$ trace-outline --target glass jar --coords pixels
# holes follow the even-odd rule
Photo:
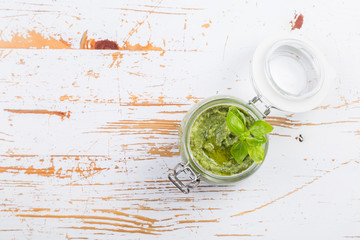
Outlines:
[[[261,165],[255,162],[252,165],[242,172],[229,176],[217,175],[203,168],[193,156],[190,147],[190,131],[196,119],[205,111],[213,107],[223,105],[230,106],[234,106],[246,112],[255,120],[263,120],[270,112],[271,108],[275,108],[283,111],[292,113],[309,111],[319,105],[326,95],[331,85],[331,81],[336,76],[323,56],[315,47],[315,46],[305,39],[294,35],[283,35],[266,39],[259,45],[254,54],[252,61],[251,70],[252,82],[257,94],[253,99],[247,102],[232,96],[218,96],[210,97],[198,103],[191,108],[182,121],[179,135],[180,153],[182,160],[168,176],[169,180],[184,193],[189,193],[190,189],[194,188],[199,184],[201,180],[216,184],[227,184],[240,181],[254,173]],[[268,136],[265,136],[267,141],[264,145],[265,154],[263,159],[265,160],[269,144]]]

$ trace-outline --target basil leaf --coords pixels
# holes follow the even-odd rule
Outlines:
[[[243,133],[239,134],[239,136],[240,140],[244,140],[243,141],[249,138],[251,138],[251,135],[249,131],[247,130],[246,129]]]
[[[235,159],[237,163],[242,163],[244,159],[248,154],[248,148],[245,142],[239,142],[235,144],[234,144],[231,149],[231,153],[234,158]]]
[[[237,135],[239,135],[244,132],[245,128],[244,124],[243,123],[239,117],[235,114],[234,115],[233,111],[228,111],[226,119],[227,125],[231,132]]]
[[[263,161],[264,157],[264,149],[262,145],[250,146],[249,144],[248,148],[248,152],[251,158],[257,163],[261,163]]]
[[[260,137],[265,135],[269,133],[273,130],[273,127],[268,123],[264,121],[260,120],[254,122],[251,126],[249,130],[251,134],[255,137]]]
[[[258,137],[256,138],[252,137],[246,138],[246,142],[250,145],[252,146],[261,145],[267,142],[266,138],[264,137],[266,136],[260,136],[262,137]]]
[[[230,107],[229,111],[230,111],[236,115],[243,123],[245,126],[246,124],[246,119],[244,114],[240,111],[239,110],[238,108],[234,107]]]

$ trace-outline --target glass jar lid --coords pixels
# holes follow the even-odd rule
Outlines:
[[[320,51],[311,43],[307,40],[301,37],[293,35],[283,35],[265,39],[257,48],[254,54],[252,64],[252,78],[254,86],[260,98],[265,100],[270,106],[288,112],[304,112],[312,109],[319,105],[326,95],[335,76],[333,71]]]

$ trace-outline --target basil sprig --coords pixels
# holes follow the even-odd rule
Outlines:
[[[270,124],[264,121],[260,120],[255,121],[248,129],[247,126],[247,121],[244,114],[235,107],[230,107],[226,119],[227,125],[230,131],[239,137],[239,141],[233,145],[231,149],[231,153],[234,158],[238,163],[242,163],[242,162],[248,154],[255,162],[260,163],[264,160],[264,150],[263,145],[266,141],[265,135],[271,132],[273,128]]]

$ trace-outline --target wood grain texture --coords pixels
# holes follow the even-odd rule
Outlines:
[[[338,239],[359,238],[360,234],[360,149],[360,68],[359,3],[355,1],[223,1],[219,2],[199,1],[142,0],[102,1],[41,1],[0,2],[0,239],[184,239]],[[294,114],[273,110],[267,121],[276,127],[270,138],[270,149],[263,165],[256,174],[238,184],[215,186],[202,181],[199,187],[188,195],[181,194],[167,179],[168,172],[180,161],[177,136],[181,120],[194,104],[209,96],[226,94],[249,100],[256,94],[251,85],[249,72],[252,55],[258,43],[265,37],[278,32],[292,32],[308,38],[321,48],[338,75],[330,93],[321,105],[308,113]],[[96,50],[96,41],[112,40],[118,46],[118,50]],[[304,16],[302,27],[292,29],[294,17]],[[305,141],[298,141],[300,133]]]

